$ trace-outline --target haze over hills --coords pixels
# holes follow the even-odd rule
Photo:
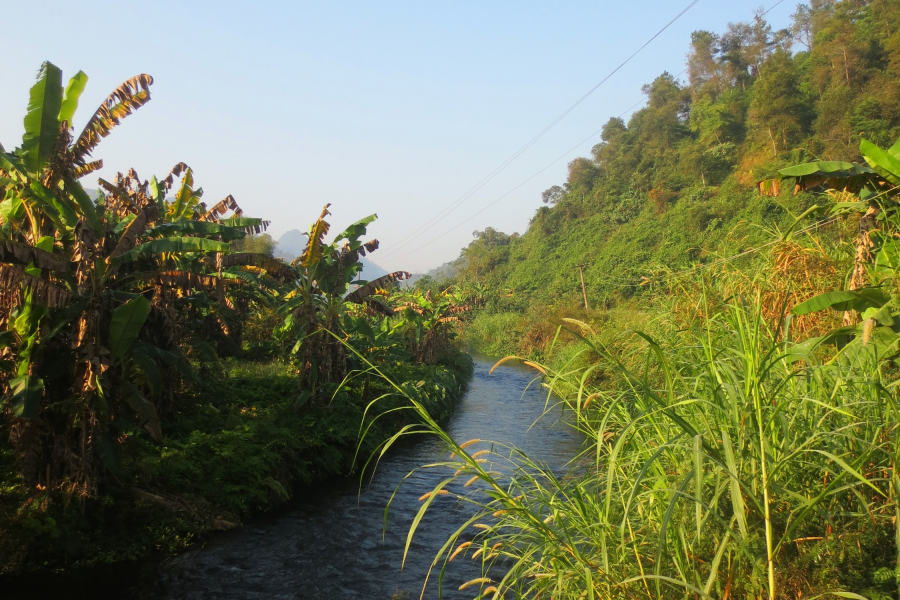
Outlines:
[[[286,231],[278,240],[274,251],[274,255],[287,261],[291,261],[302,253],[306,245],[307,241],[306,235],[298,229]],[[363,265],[363,269],[361,273],[361,278],[367,280],[372,280],[387,274],[387,271],[366,257],[362,257],[360,261]]]
[[[412,287],[418,281],[424,277],[429,277],[438,282],[449,280],[455,277],[464,263],[463,259],[458,259],[447,262],[424,273],[413,273],[411,278],[405,283],[406,287]]]

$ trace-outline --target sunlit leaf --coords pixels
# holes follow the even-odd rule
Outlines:
[[[62,74],[59,68],[47,61],[42,66],[36,83],[31,89],[27,113],[24,121],[25,131],[22,144],[24,165],[30,172],[39,172],[44,168],[56,151],[56,145],[60,132],[59,116],[63,100]]]

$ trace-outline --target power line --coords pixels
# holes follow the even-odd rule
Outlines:
[[[386,254],[384,259],[421,236],[476,193],[546,134],[550,130],[634,58],[694,6],[700,0],[692,0],[690,4],[624,61],[535,136],[519,150],[449,206],[423,225],[421,229],[417,234],[408,236]]]
[[[558,157],[527,179],[483,208],[455,226],[418,247],[400,256],[405,257],[410,255],[454,231],[470,221],[513,193],[528,183],[580,147],[588,141],[601,133],[603,128],[594,132]],[[633,105],[618,117],[619,119],[646,100],[642,99]],[[686,71],[686,69],[674,77],[676,78]]]
[[[763,17],[775,8],[784,2],[786,0],[780,0],[764,12],[760,14],[757,18],[760,19]]]
[[[502,196],[498,198],[471,216],[445,232],[433,238],[411,251],[405,253],[400,257],[403,258],[412,254],[454,231],[466,223],[470,221],[519,189],[562,159],[581,145],[602,131],[602,129],[594,133],[580,142],[575,146],[520,184]],[[408,244],[420,236],[438,222],[444,218],[440,217],[436,222],[411,239],[405,238],[409,240],[399,246],[395,247],[384,256],[385,259],[396,253],[399,249]],[[651,41],[657,37],[667,28],[690,9],[698,1],[695,0],[664,28],[659,32],[639,49],[638,52],[648,45]],[[780,0],[757,17],[760,19],[772,10],[784,2],[784,0]],[[572,107],[573,108],[604,82],[601,82]],[[676,79],[689,70],[687,68],[673,77]],[[637,52],[627,59],[630,60],[637,54]],[[625,63],[624,63],[615,70],[619,70]],[[572,110],[570,109],[563,116]],[[478,191],[477,189],[473,192],[473,194]],[[451,207],[451,210],[457,206]],[[611,76],[615,71],[609,75]],[[487,181],[484,182],[486,185]]]

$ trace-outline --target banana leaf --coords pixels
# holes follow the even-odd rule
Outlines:
[[[141,392],[130,382],[126,381],[122,383],[122,397],[140,418],[144,426],[150,434],[153,439],[157,441],[162,441],[162,437],[161,424],[155,408],[151,402],[145,398]]]
[[[77,110],[80,97],[84,90],[88,81],[88,77],[83,71],[79,71],[76,75],[71,78],[65,91],[65,95],[62,101],[58,117],[58,120],[61,124],[64,120],[71,127],[72,118]]]
[[[408,279],[412,276],[409,272],[397,271],[383,276],[371,281],[355,290],[346,296],[345,300],[353,303],[360,304],[378,289],[394,281]]]
[[[841,291],[827,292],[816,296],[794,307],[792,313],[799,316],[821,311],[829,308],[840,311],[855,310],[861,312],[868,308],[882,306],[888,302],[889,298],[880,290],[873,288],[868,288],[854,291]]]
[[[793,166],[777,171],[781,179],[795,178],[799,189],[804,190],[826,184],[831,187],[838,188],[846,188],[852,191],[858,191],[871,182],[877,175],[876,171],[867,166],[843,161],[817,161]]]
[[[219,222],[227,226],[237,228],[252,234],[258,234],[267,229],[270,224],[270,221],[258,218],[254,218],[239,216],[233,216]]]
[[[331,204],[326,204],[319,218],[310,230],[308,244],[306,248],[299,259],[300,265],[312,273],[314,271],[323,254],[322,248],[325,244],[324,239],[330,229],[330,224],[323,219],[331,213],[328,210]]]
[[[110,350],[113,358],[121,361],[138,337],[140,331],[150,312],[150,302],[144,296],[139,296],[114,310],[110,326]]]
[[[32,181],[29,186],[32,191],[36,195],[44,202],[52,206],[60,216],[63,224],[73,229],[78,220],[78,216],[74,208],[68,200],[59,197],[38,181]]]
[[[298,274],[295,269],[280,261],[267,255],[258,253],[236,253],[223,256],[221,262],[222,266],[226,268],[234,266],[254,266],[265,270],[273,276],[284,280],[296,278]]]
[[[214,222],[204,221],[179,221],[161,224],[146,230],[146,235],[152,237],[169,237],[178,234],[193,234],[215,236],[221,237],[223,241],[227,241],[241,239],[247,236],[245,232],[235,227]]]
[[[158,395],[162,389],[162,375],[158,366],[151,356],[143,352],[132,351],[131,355],[131,359],[138,368],[144,380],[150,389],[153,395]]]
[[[99,218],[94,204],[90,197],[79,182],[75,181],[70,181],[66,183],[66,189],[78,205],[83,216],[94,232],[101,232],[103,228]]]
[[[231,248],[230,244],[203,238],[181,237],[173,237],[149,241],[142,244],[112,259],[113,263],[134,261],[139,257],[162,253],[207,252],[228,252]]]
[[[27,244],[8,240],[0,240],[0,262],[16,263],[25,267],[32,263],[36,268],[53,270],[58,273],[64,273],[68,271],[70,263],[63,258],[41,249]]]
[[[63,99],[62,76],[61,70],[50,62],[44,62],[39,73],[37,81],[30,91],[30,98],[26,116],[24,120],[25,131],[22,143],[23,161],[27,170],[33,173],[39,173],[50,160],[56,151],[57,140],[60,132],[60,125],[58,119],[61,110]]]
[[[108,136],[112,129],[119,125],[122,119],[130,115],[135,110],[146,104],[150,100],[149,87],[154,81],[149,75],[142,74],[125,81],[104,100],[89,120],[73,145],[72,157],[77,161],[83,161],[104,137]]]
[[[24,375],[11,380],[9,384],[11,392],[10,403],[12,411],[16,418],[31,419],[37,416],[43,394],[43,380],[29,375]]]
[[[350,225],[333,240],[337,242],[345,239],[351,241],[351,243],[355,242],[360,236],[365,235],[368,225],[375,221],[377,218],[377,214],[372,214]]]
[[[900,185],[900,159],[867,140],[861,140],[860,149],[866,162],[880,175],[889,182],[895,185]]]

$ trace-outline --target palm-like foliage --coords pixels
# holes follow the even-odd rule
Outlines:
[[[114,468],[116,441],[140,424],[156,439],[161,439],[160,413],[170,409],[180,377],[194,377],[180,344],[179,312],[210,291],[218,302],[227,303],[226,282],[247,280],[242,266],[253,262],[284,277],[286,266],[254,257],[228,262],[221,258],[232,250],[229,242],[266,226],[261,220],[244,218],[232,197],[208,211],[199,200],[203,191],[194,189],[192,171],[181,163],[163,180],[141,181],[135,172],[100,183],[105,193],[95,204],[87,195],[77,179],[103,165],[100,161],[86,162],[90,153],[120,120],[148,101],[151,78],[143,74],[124,83],[96,111],[81,134],[73,139],[68,128],[87,78],[79,72],[63,94],[59,69],[45,62],[31,94],[22,146],[9,153],[0,149],[0,189],[2,193],[0,239],[0,285],[3,358],[0,386],[6,398],[21,471],[27,484],[53,487],[65,484],[85,494],[95,492],[102,463]],[[173,200],[165,197],[180,175],[180,184]],[[235,218],[220,220],[227,209],[235,211]]]
[[[900,290],[900,247],[894,236],[900,229],[900,213],[897,200],[900,196],[900,140],[887,151],[863,138],[860,150],[867,164],[832,161],[822,161],[793,166],[779,171],[781,178],[795,180],[796,190],[824,189],[833,200],[830,209],[833,215],[856,215],[859,219],[854,266],[849,275],[847,291],[833,291],[811,299],[793,310],[799,315],[829,308],[845,311],[844,328],[828,337],[839,340],[866,332],[867,340],[876,329],[876,340],[885,337],[890,343],[894,338],[892,332],[900,331],[894,324],[894,316],[900,316],[900,311],[891,308],[890,298]],[[864,326],[855,325],[851,316],[855,312],[861,315]],[[775,193],[778,186],[762,185],[764,191]]]
[[[454,286],[436,294],[427,291],[423,294],[418,290],[399,296],[396,309],[406,318],[406,324],[403,329],[409,351],[418,363],[434,364],[450,347],[455,335],[455,325],[459,320],[461,315],[472,308],[466,301],[466,293]]]
[[[326,204],[318,220],[309,229],[307,247],[291,265],[299,270],[299,275],[285,305],[280,309],[287,314],[282,335],[292,335],[298,339],[294,349],[299,363],[299,385],[305,398],[311,397],[318,403],[326,401],[328,392],[347,375],[347,359],[344,344],[330,333],[341,333],[341,321],[347,303],[373,305],[389,313],[385,306],[371,298],[378,286],[395,280],[408,278],[410,274],[403,272],[394,273],[372,282],[367,282],[357,279],[362,267],[360,259],[378,248],[379,240],[361,241],[369,225],[378,217],[374,214],[352,224],[330,242],[325,241],[331,226],[325,219],[330,213]],[[347,294],[354,281],[358,287],[354,292]]]

